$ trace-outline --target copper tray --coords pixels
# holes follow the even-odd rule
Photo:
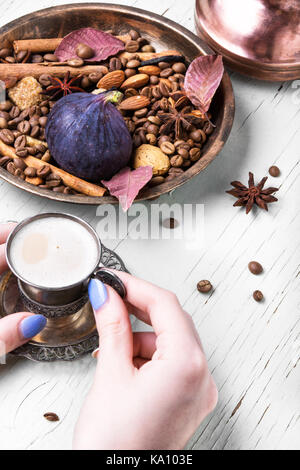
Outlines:
[[[282,81],[300,78],[300,0],[196,0],[196,8],[195,19],[197,31],[200,37],[216,52],[223,55],[227,64],[234,70],[258,79],[273,81]]]
[[[97,348],[99,344],[99,339],[95,323],[94,316],[90,302],[87,302],[78,312],[73,315],[60,318],[48,319],[47,324],[43,331],[28,343],[14,351],[12,355],[39,362],[70,361],[77,359],[86,354],[91,352]],[[9,271],[0,276],[0,318],[21,311],[28,311],[23,303],[17,280],[11,271]],[[121,258],[114,252],[102,245],[102,250],[101,265],[111,269],[128,272]]]
[[[97,3],[86,3],[59,6],[32,13],[10,23],[0,29],[0,43],[6,40],[40,37],[46,38],[63,36],[75,29],[89,26],[105,30],[113,29],[117,33],[127,32],[131,28],[140,30],[158,50],[171,49],[178,49],[190,61],[200,54],[213,54],[212,50],[198,37],[178,24],[153,13],[139,9],[117,5]],[[162,184],[154,188],[147,188],[141,192],[137,200],[146,200],[156,198],[175,189],[205,169],[214,159],[222,149],[230,133],[233,123],[235,107],[233,91],[229,75],[225,73],[220,87],[216,95],[211,108],[213,120],[217,126],[204,148],[202,158],[182,175],[173,180]],[[56,194],[52,191],[41,189],[25,182],[11,175],[5,170],[0,167],[0,178],[26,191],[46,198],[69,203],[90,204],[97,204],[117,203],[116,199],[112,197],[92,197],[77,195],[70,195]]]

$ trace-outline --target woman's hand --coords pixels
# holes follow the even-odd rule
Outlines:
[[[208,368],[199,337],[195,329],[191,318],[181,307],[175,295],[170,292],[124,273],[117,273],[127,287],[126,305],[112,288],[106,286],[97,280],[92,280],[89,289],[90,299],[94,308],[97,325],[100,337],[100,350],[94,383],[87,397],[77,424],[74,437],[74,449],[141,450],[170,450],[183,449],[188,441],[204,418],[213,410],[217,402],[217,390]],[[153,326],[154,332],[132,333],[128,310],[141,320]]]
[[[10,315],[0,320],[0,356],[10,352],[27,342],[30,339],[38,334],[45,326],[47,321],[45,317],[41,315],[34,315],[27,312],[23,312]],[[9,223],[9,224],[0,224],[0,274],[7,270],[8,266],[7,266],[5,254],[5,243],[8,236],[11,231],[14,228],[15,224]]]

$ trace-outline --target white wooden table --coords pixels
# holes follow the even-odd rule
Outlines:
[[[171,195],[162,197],[159,202],[200,203],[205,205],[205,245],[192,249],[184,241],[134,241],[129,237],[105,242],[124,259],[133,273],[175,291],[187,311],[191,313],[202,338],[212,372],[219,388],[220,396],[217,409],[202,425],[189,444],[191,449],[295,449],[300,447],[299,406],[300,378],[299,368],[300,258],[299,166],[300,112],[300,97],[290,83],[261,83],[231,72],[236,99],[236,120],[230,139],[223,151],[208,169]],[[36,364],[20,359],[10,358],[6,366],[0,366],[0,449],[70,449],[73,427],[85,395],[91,383],[96,363],[90,356],[73,363]],[[95,226],[98,220],[95,207],[75,206],[52,202],[27,194],[1,181],[0,186],[0,220],[18,220],[45,211],[66,211],[82,217]],[[264,177],[272,164],[278,165],[282,173],[278,179],[268,178],[271,185],[279,186],[279,202],[270,206],[269,213],[255,211],[248,216],[241,210],[231,207],[235,200],[225,193],[234,178],[246,182],[249,169],[259,178]],[[163,0],[136,0],[118,1],[123,4],[151,9],[194,31],[194,0]],[[55,0],[0,0],[1,25],[36,9],[71,2]],[[216,288],[212,295],[206,296],[197,293],[196,284],[200,279],[210,279]],[[259,278],[250,274],[246,266],[253,258],[264,265],[264,272]],[[55,411],[61,418],[60,423],[49,423],[42,416],[47,411]],[[254,289],[262,289],[266,300],[259,304],[252,299]]]

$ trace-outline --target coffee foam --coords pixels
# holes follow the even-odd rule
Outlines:
[[[98,249],[97,244],[94,238],[84,226],[70,219],[59,217],[48,217],[36,220],[25,226],[16,234],[12,241],[10,251],[11,262],[13,267],[18,274],[29,283],[48,288],[66,287],[81,281],[86,278],[92,273],[98,258]]]

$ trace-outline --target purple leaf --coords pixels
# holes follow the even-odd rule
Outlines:
[[[117,197],[125,213],[130,207],[141,189],[150,181],[153,175],[153,171],[151,166],[144,166],[146,167],[141,167],[133,171],[127,167],[123,169],[109,181],[102,181],[102,184],[108,188],[111,195]]]
[[[195,59],[190,65],[186,73],[184,87],[186,94],[193,104],[204,114],[208,111],[213,97],[221,82],[224,72],[223,60],[221,55],[207,55],[205,56],[201,56]]]
[[[91,47],[95,52],[95,56],[90,59],[84,60],[87,62],[99,62],[105,60],[109,57],[125,49],[125,45],[122,41],[111,35],[102,31],[91,28],[83,28],[72,32],[65,37],[56,50],[55,53],[60,62],[67,61],[77,56],[76,51],[78,44],[82,43]]]

